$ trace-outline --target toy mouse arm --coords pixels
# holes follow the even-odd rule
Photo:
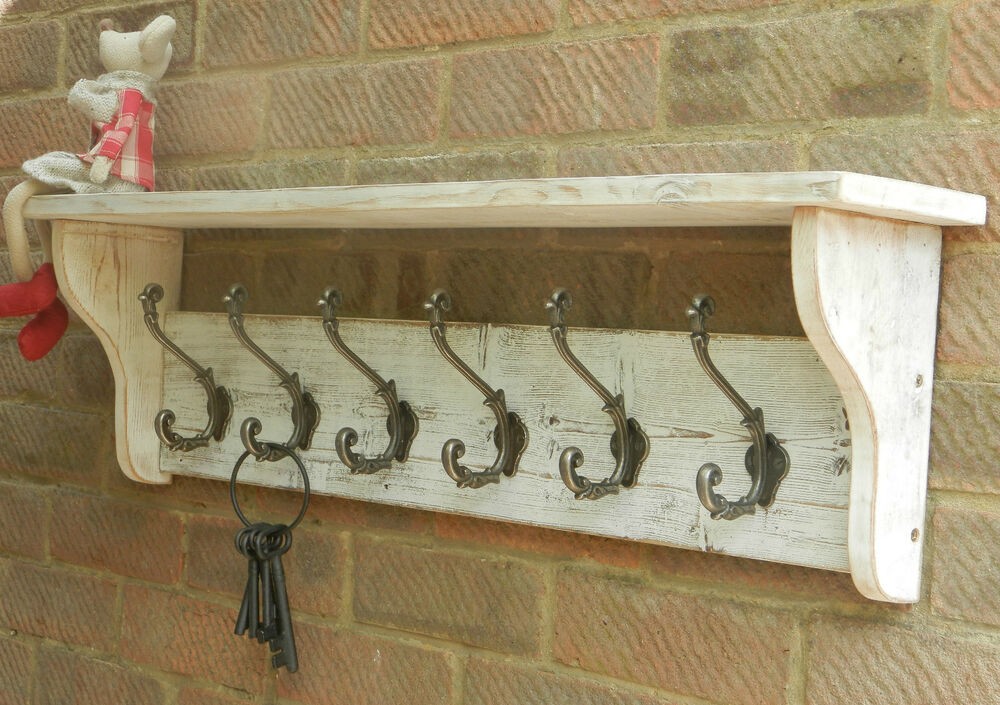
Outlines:
[[[114,125],[103,132],[99,141],[91,151],[94,156],[94,161],[89,172],[92,183],[104,183],[109,176],[112,164],[120,155],[124,145],[137,121],[142,102],[142,95],[140,91],[133,89],[122,90],[121,106]]]

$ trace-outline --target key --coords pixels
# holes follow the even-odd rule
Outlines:
[[[255,633],[257,638],[260,643],[274,639],[278,632],[274,599],[272,565],[268,558],[275,541],[282,542],[282,535],[290,535],[288,527],[282,524],[268,525],[254,534],[253,550],[258,561],[261,590],[261,620]]]
[[[272,653],[272,664],[274,668],[285,667],[290,674],[298,670],[297,655],[286,587],[285,577],[281,557],[291,546],[291,530],[286,529],[276,536],[277,540],[266,554],[273,586],[273,595],[276,612],[277,631],[274,637],[269,640],[269,647]]]
[[[253,637],[256,633],[259,621],[259,560],[250,545],[253,534],[263,526],[260,524],[254,524],[239,531],[236,536],[235,541],[237,549],[248,561],[248,575],[242,603],[238,615],[234,632],[239,635],[249,632],[248,636]]]

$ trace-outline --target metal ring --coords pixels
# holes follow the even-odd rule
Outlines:
[[[304,496],[300,511],[288,528],[291,530],[298,526],[307,511],[310,499],[310,484],[307,471],[302,461],[296,453],[283,444],[265,441],[262,445],[266,446],[271,452],[279,452],[286,456],[291,457],[297,466],[304,483]],[[250,527],[251,523],[242,511],[236,496],[236,482],[239,471],[247,458],[254,454],[248,449],[238,459],[233,469],[229,486],[231,502],[236,514],[245,527]]]

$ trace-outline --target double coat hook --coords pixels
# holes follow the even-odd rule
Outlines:
[[[712,519],[734,519],[747,514],[754,514],[756,506],[771,507],[779,484],[788,472],[789,456],[773,434],[766,432],[762,409],[751,407],[717,369],[708,354],[709,336],[705,326],[707,320],[715,311],[715,302],[710,296],[700,295],[695,297],[691,306],[687,311],[691,329],[691,339],[695,354],[702,368],[716,385],[743,415],[742,424],[750,431],[752,443],[745,456],[745,467],[751,478],[751,486],[748,493],[736,501],[731,501],[716,493],[713,488],[722,482],[722,470],[715,463],[706,463],[699,469],[696,479],[696,490],[703,505],[710,510]]]
[[[204,388],[207,396],[207,407],[208,421],[203,431],[195,436],[185,438],[172,429],[177,417],[171,409],[163,409],[155,416],[154,425],[155,431],[162,444],[172,451],[189,451],[196,448],[207,446],[210,440],[222,441],[231,416],[232,406],[230,394],[224,386],[215,384],[212,369],[202,367],[167,337],[159,325],[159,315],[155,306],[163,299],[164,293],[162,286],[156,283],[149,283],[139,295],[144,314],[144,321],[148,329],[156,340],[189,368],[195,375],[194,380]]]
[[[430,331],[434,344],[444,357],[470,382],[485,396],[484,404],[492,410],[497,422],[493,437],[498,453],[493,465],[484,471],[473,471],[458,462],[465,452],[466,446],[460,439],[450,439],[443,446],[441,455],[444,468],[449,476],[461,487],[479,488],[487,484],[499,482],[500,475],[513,476],[516,472],[518,462],[527,444],[528,435],[526,427],[517,414],[507,410],[503,389],[494,390],[454,353],[446,341],[443,314],[451,308],[451,299],[448,293],[437,289],[423,306],[429,311]]]
[[[557,350],[566,362],[604,402],[603,410],[611,416],[615,429],[611,438],[611,451],[616,461],[616,465],[610,476],[598,483],[576,473],[584,461],[584,455],[578,447],[568,447],[561,453],[559,462],[560,474],[567,487],[574,492],[576,498],[598,499],[609,494],[617,494],[621,485],[629,489],[635,485],[638,473],[649,452],[649,439],[635,418],[627,418],[622,394],[612,395],[583,365],[568,347],[565,313],[573,305],[570,293],[564,289],[557,289],[546,304],[550,322],[550,331]]]
[[[342,462],[350,469],[351,473],[370,474],[389,467],[393,460],[404,463],[418,428],[418,419],[408,403],[398,399],[394,380],[385,381],[344,343],[339,333],[339,322],[335,316],[336,308],[342,304],[342,294],[334,288],[327,288],[318,302],[323,312],[323,327],[332,345],[357,369],[377,387],[377,395],[382,398],[388,408],[386,427],[390,437],[388,445],[380,455],[370,459],[352,450],[358,438],[357,431],[348,427],[341,429],[336,436],[336,450]]]
[[[241,344],[274,373],[279,377],[281,387],[289,393],[292,403],[291,413],[293,431],[283,450],[278,444],[258,441],[257,437],[263,428],[260,420],[250,416],[241,424],[240,436],[246,450],[259,460],[279,460],[287,454],[284,450],[308,449],[314,432],[319,422],[320,410],[312,396],[304,390],[297,373],[289,373],[262,350],[247,334],[244,327],[243,308],[248,298],[248,292],[242,284],[234,284],[225,299],[230,327]]]

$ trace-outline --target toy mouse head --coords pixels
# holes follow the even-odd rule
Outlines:
[[[153,20],[141,31],[123,33],[114,31],[110,20],[104,20],[100,23],[99,56],[103,65],[109,72],[120,71],[135,71],[149,76],[158,81],[166,71],[172,55],[172,46],[170,42],[176,28],[176,22],[171,16],[161,15]]]

